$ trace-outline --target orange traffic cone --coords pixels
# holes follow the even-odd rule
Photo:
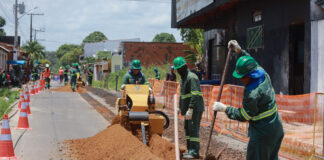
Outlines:
[[[24,102],[23,102],[21,107],[20,114],[17,127],[15,128],[18,129],[32,129],[29,127],[28,116],[26,107],[26,103]]]
[[[32,81],[31,86],[31,95],[34,95],[35,93],[34,87],[34,83]]]
[[[38,81],[36,81],[34,85],[35,94],[38,94],[39,90],[38,92]]]
[[[30,102],[30,94],[28,84],[27,84],[25,88],[25,94],[27,94],[28,98],[28,102]]]
[[[0,159],[17,159],[19,158],[15,156],[14,151],[13,144],[11,136],[10,126],[9,125],[8,114],[4,114],[3,117],[2,127],[1,131],[0,142]]]
[[[23,101],[23,95],[24,97],[23,89],[20,89],[20,97],[18,107],[19,111],[21,109],[21,105]]]
[[[23,105],[25,105],[26,109],[28,115],[33,115],[31,113],[30,106],[28,100],[28,95],[26,94],[24,94],[24,100],[22,104]]]

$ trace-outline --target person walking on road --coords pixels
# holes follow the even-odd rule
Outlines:
[[[45,67],[46,67],[44,71],[45,83],[45,88],[50,89],[50,83],[51,69],[49,68],[49,64],[46,64]]]
[[[34,82],[38,80],[38,76],[39,72],[38,74],[38,68],[37,64],[34,64],[34,66],[32,72],[32,79]]]
[[[168,81],[172,81],[176,82],[176,75],[174,70],[174,66],[171,66],[170,68],[170,72],[167,73],[165,80]]]
[[[121,88],[123,91],[126,84],[146,84],[150,86],[150,91],[151,93],[151,88],[150,84],[147,80],[144,75],[141,71],[141,65],[140,60],[136,59],[132,61],[131,68],[124,76],[123,79],[123,86],[122,84]]]
[[[199,135],[200,123],[202,116],[203,111],[204,113],[204,102],[199,80],[196,74],[192,73],[188,68],[186,62],[183,57],[178,57],[174,59],[174,69],[176,69],[181,78],[180,85],[180,98],[179,105],[181,114],[185,117],[184,125],[187,147],[188,152],[183,154],[183,159],[188,159],[199,158],[200,142]]]
[[[68,83],[69,79],[68,78],[68,74],[70,66],[68,64],[67,66],[66,64],[65,69],[63,73],[64,77],[64,85],[66,86]]]
[[[89,67],[87,74],[88,78],[88,85],[91,86],[92,86],[93,74],[92,67]]]
[[[247,149],[247,160],[277,160],[280,147],[284,134],[282,123],[279,115],[277,109],[274,90],[269,76],[265,70],[256,62],[254,58],[249,55],[245,50],[242,50],[237,41],[231,40],[228,44],[228,48],[232,48],[240,57],[237,61],[235,71],[233,72],[233,76],[241,80],[245,85],[244,93],[243,97],[242,108],[235,108],[224,104],[220,102],[215,102],[213,106],[213,111],[225,112],[230,119],[241,121],[248,121],[249,125],[248,134],[250,138]]]
[[[63,82],[64,76],[64,71],[62,67],[60,67],[59,72],[60,80],[60,84],[64,83]]]
[[[76,70],[77,64],[73,63],[72,66],[71,70],[70,68],[71,83],[71,88],[74,93],[75,91],[76,86],[77,74],[77,68]]]
[[[155,74],[155,78],[156,80],[160,80],[160,74],[157,68],[155,66],[154,70]]]

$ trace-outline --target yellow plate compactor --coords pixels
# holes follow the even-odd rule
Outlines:
[[[142,135],[141,138],[144,144],[149,140],[152,134],[162,135],[164,129],[168,128],[169,124],[169,119],[167,115],[163,112],[155,109],[155,100],[153,94],[149,93],[149,85],[142,85],[132,84],[130,85],[126,85],[123,91],[123,97],[117,99],[116,104],[116,111],[120,117],[120,121],[121,125],[127,129],[131,129],[133,131],[137,129],[141,130]]]

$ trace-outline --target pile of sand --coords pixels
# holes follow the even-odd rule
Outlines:
[[[48,90],[50,91],[59,92],[72,92],[71,86],[69,85],[61,87],[58,88]],[[78,93],[85,93],[87,90],[81,87],[80,86],[77,90]]]
[[[124,128],[118,124],[115,124],[102,131],[91,137],[82,139],[70,140],[65,141],[66,144],[68,144],[68,149],[67,153],[70,158],[75,158],[79,160],[90,160],[88,159],[97,160],[120,160],[129,159],[140,160],[138,159],[145,160],[174,159],[175,159],[175,152],[174,145],[166,140],[157,135],[153,135],[149,143],[150,145],[149,147],[145,145],[134,136],[128,131]]]

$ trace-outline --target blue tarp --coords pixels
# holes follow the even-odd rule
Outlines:
[[[27,62],[24,60],[19,60],[17,61],[7,61],[7,64],[16,64],[23,65]]]

